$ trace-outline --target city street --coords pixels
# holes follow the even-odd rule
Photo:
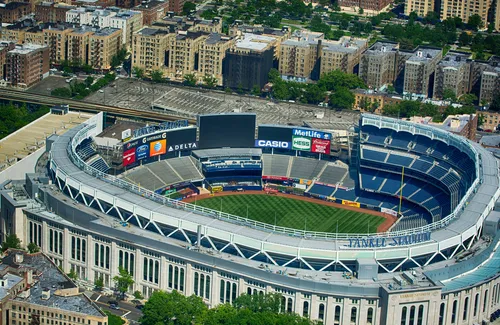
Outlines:
[[[114,309],[110,308],[109,301],[113,301],[116,300],[115,297],[110,297],[102,295],[98,293],[92,293],[91,300],[95,302],[102,310],[107,311],[111,313],[125,318],[129,320],[131,324],[138,324],[139,319],[142,314],[140,310],[136,308],[136,305],[130,302],[122,301],[118,301],[119,310]]]

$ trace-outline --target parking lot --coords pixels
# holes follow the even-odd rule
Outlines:
[[[119,78],[112,85],[104,88],[102,92],[97,92],[87,97],[87,101],[114,106],[147,110],[153,109],[184,117],[194,117],[199,114],[222,113],[227,112],[256,113],[258,123],[303,125],[305,121],[319,123],[325,128],[339,128],[344,129],[352,125],[357,119],[359,114],[355,112],[335,112],[322,107],[307,105],[302,105],[291,102],[272,101],[252,96],[242,96],[215,91],[210,91],[203,89],[195,90],[187,88],[175,87],[163,84],[157,84],[133,79]]]

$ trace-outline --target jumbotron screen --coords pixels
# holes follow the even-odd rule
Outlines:
[[[260,125],[258,128],[258,139],[262,139],[274,141],[280,141],[291,142],[292,139],[293,127],[281,126],[274,126]]]
[[[256,115],[254,114],[234,113],[236,114],[219,114],[203,115],[198,117],[199,135],[199,148],[201,149],[230,147],[233,148],[250,148],[254,147],[256,122]]]

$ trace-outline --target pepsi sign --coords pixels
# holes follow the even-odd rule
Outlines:
[[[291,143],[289,142],[281,141],[261,140],[255,140],[255,147],[277,148],[290,149],[291,147]]]
[[[293,136],[307,137],[312,138],[317,138],[327,140],[331,140],[332,136],[330,133],[327,133],[315,130],[309,129],[293,129]]]

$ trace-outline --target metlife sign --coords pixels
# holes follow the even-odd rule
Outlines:
[[[292,136],[292,149],[295,150],[306,151],[310,151],[311,147],[311,138],[305,137]]]
[[[310,129],[293,129],[292,134],[294,137],[296,136],[313,138],[317,138],[327,140],[331,140],[332,136],[330,133],[327,133]]]
[[[276,148],[289,149],[292,147],[291,146],[290,142],[281,141],[261,140],[255,140],[255,147],[268,148]]]

